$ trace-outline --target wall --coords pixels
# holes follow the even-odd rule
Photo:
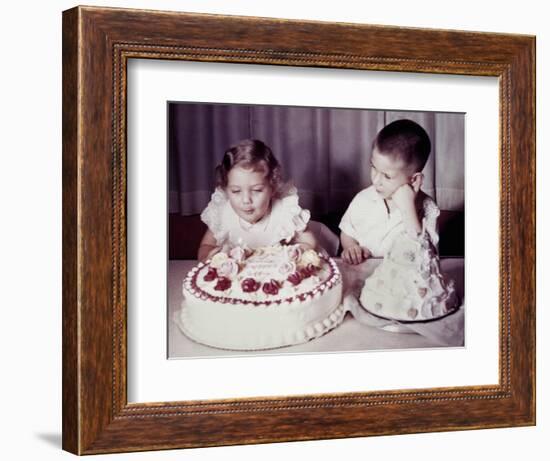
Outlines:
[[[2,354],[2,452],[4,459],[68,459],[73,456],[60,451],[61,405],[61,11],[76,5],[71,1],[9,2],[3,6],[0,30],[3,56],[0,112],[2,119],[0,186],[3,217],[0,244],[2,263],[1,303],[3,310],[0,339]],[[482,452],[497,460],[513,460],[527,456],[531,459],[546,459],[550,426],[548,357],[550,340],[544,329],[549,318],[544,309],[549,293],[543,282],[548,266],[548,246],[541,237],[550,233],[548,214],[539,213],[538,320],[538,423],[536,427],[293,443],[121,455],[111,459],[240,459],[334,459],[399,458],[448,461],[475,458]],[[548,160],[541,155],[550,149],[548,134],[541,129],[550,125],[548,87],[541,83],[550,81],[550,34],[542,2],[482,2],[465,0],[450,6],[434,1],[357,2],[352,0],[333,2],[261,2],[238,0],[228,2],[208,0],[198,1],[101,1],[87,0],[88,4],[203,12],[443,28],[536,34],[538,41],[538,122],[539,178],[548,175]],[[538,210],[548,207],[550,185],[539,180]]]

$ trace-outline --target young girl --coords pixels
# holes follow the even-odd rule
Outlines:
[[[259,140],[246,139],[228,149],[224,154],[221,164],[216,167],[217,187],[211,198],[210,202],[202,213],[201,218],[208,228],[201,242],[198,252],[198,260],[205,261],[221,250],[237,246],[243,246],[251,249],[282,243],[299,243],[307,249],[317,247],[316,237],[306,228],[310,215],[309,211],[300,208],[296,189],[285,187],[282,183],[279,163],[268,146]]]

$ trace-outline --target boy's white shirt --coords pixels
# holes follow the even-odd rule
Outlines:
[[[391,247],[396,237],[406,231],[400,209],[393,209],[389,214],[385,202],[376,191],[373,185],[356,194],[341,220],[339,227],[345,233],[357,241],[359,245],[368,249],[374,257],[383,257]],[[437,245],[438,237],[436,229],[436,222],[439,210],[431,198],[426,196],[423,210],[430,209],[429,213],[422,218],[422,227],[431,239],[433,244]]]

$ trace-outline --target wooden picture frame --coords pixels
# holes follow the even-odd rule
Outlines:
[[[345,24],[88,7],[79,7],[63,12],[63,449],[78,454],[87,454],[423,432],[535,425],[535,37],[527,36]],[[499,77],[500,96],[500,178],[499,385],[255,398],[130,404],[127,399],[126,254],[126,63],[132,58],[263,64]]]

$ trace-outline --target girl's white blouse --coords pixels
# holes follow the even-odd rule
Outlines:
[[[291,187],[282,198],[273,198],[270,211],[258,222],[251,224],[239,217],[232,207],[225,192],[221,188],[217,188],[212,195],[209,203],[201,214],[201,219],[209,228],[220,247],[246,246],[252,249],[264,246],[270,246],[281,242],[288,243],[300,232],[304,231],[310,218],[310,211],[300,207],[296,188]]]

